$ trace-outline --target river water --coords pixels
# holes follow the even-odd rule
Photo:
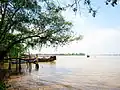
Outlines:
[[[86,56],[57,56],[57,60],[55,62],[43,63],[39,63],[40,67],[38,71],[35,70],[35,66],[33,63],[31,73],[27,73],[29,72],[27,70],[26,73],[24,77],[27,78],[29,77],[28,81],[32,83],[28,86],[32,88],[32,84],[36,83],[38,84],[34,84],[39,87],[43,84],[45,87],[38,90],[120,90],[120,56],[92,56],[89,58],[84,57]],[[52,88],[53,89],[47,88],[47,86],[51,86]],[[48,89],[45,89],[46,88]]]

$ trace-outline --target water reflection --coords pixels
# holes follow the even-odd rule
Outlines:
[[[48,70],[46,69],[50,68],[48,69],[53,68],[55,69],[56,65],[56,62],[54,61],[52,62],[41,62],[37,64],[30,63],[26,63],[26,67],[23,69],[26,69],[26,73],[28,70],[29,72],[30,73],[35,70],[35,71],[39,71],[39,69],[44,68],[40,71],[44,70]]]
[[[37,64],[39,63],[35,64],[35,70],[38,71],[39,69],[39,64]]]
[[[30,62],[28,68],[29,69],[29,73],[31,73],[32,69],[32,64]]]
[[[52,65],[55,65],[56,63],[56,61],[51,61],[53,62],[49,62],[51,66]]]

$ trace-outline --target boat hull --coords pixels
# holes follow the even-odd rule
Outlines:
[[[51,56],[48,58],[38,58],[38,62],[47,62],[51,62],[56,60],[56,56]],[[35,58],[27,59],[29,58],[23,58],[25,59],[22,58],[20,63],[22,64],[25,63],[36,63],[37,61],[36,62]],[[15,64],[19,64],[19,62],[13,61],[10,63]]]

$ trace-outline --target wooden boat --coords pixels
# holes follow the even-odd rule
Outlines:
[[[16,60],[10,62],[13,64],[19,64],[19,61],[14,61]],[[21,59],[20,64],[23,64],[27,62],[28,61],[22,60]]]
[[[38,62],[50,62],[56,60],[56,56],[51,56],[48,58],[44,58],[46,57],[40,58],[38,58]]]
[[[56,56],[49,56],[51,57],[46,57],[38,58],[38,62],[51,62],[56,60]],[[31,59],[27,58],[19,58],[20,60],[21,65],[22,64],[27,62],[34,63],[36,62],[36,58],[29,58]],[[14,60],[14,62],[11,58],[12,61],[10,62],[13,64],[19,64],[19,61]]]

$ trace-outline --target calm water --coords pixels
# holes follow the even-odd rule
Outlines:
[[[40,65],[40,69],[37,71],[35,71],[35,67],[33,64],[32,70],[30,74],[26,74],[31,78],[31,80],[37,83],[41,83],[41,82],[47,85],[57,85],[59,86],[59,90],[120,90],[120,57],[118,56],[108,56],[110,57],[96,56],[95,58],[95,56],[88,58],[87,58],[83,56],[57,56],[57,58],[56,62],[50,63],[39,63]]]

